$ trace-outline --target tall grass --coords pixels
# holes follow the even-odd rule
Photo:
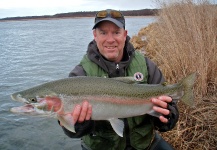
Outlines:
[[[190,0],[181,0],[171,3],[161,3],[162,9],[159,14],[159,20],[153,25],[151,31],[145,34],[148,43],[146,45],[145,50],[148,56],[152,58],[158,64],[165,75],[169,81],[174,82],[186,76],[192,72],[198,72],[199,76],[197,82],[196,91],[199,95],[203,96],[207,94],[210,90],[216,90],[217,80],[217,6],[211,5],[206,1],[200,1],[200,3],[196,5]]]
[[[141,50],[159,66],[166,78],[168,82],[173,83],[178,81],[185,76],[193,72],[198,72],[198,78],[194,87],[196,107],[194,108],[188,108],[179,103],[180,111],[180,118],[175,129],[170,132],[163,134],[164,138],[172,144],[177,150],[188,149],[217,149],[217,79],[217,5],[212,5],[206,0],[198,0],[195,4],[195,0],[171,0],[162,2],[158,1],[161,7],[157,21],[145,28],[141,29],[137,36],[132,37],[132,43],[136,48]]]

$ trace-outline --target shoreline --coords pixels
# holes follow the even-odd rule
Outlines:
[[[54,17],[42,18],[44,17],[38,18],[22,18],[18,19],[20,18],[14,19],[0,19],[0,22],[4,22],[19,21],[27,21],[42,20],[53,20],[68,19],[77,19],[90,18],[94,18],[94,16],[88,17],[84,16],[86,17]],[[155,15],[148,15],[146,16],[125,16],[125,18],[145,18],[154,17],[158,17]]]
[[[97,11],[77,11],[79,12],[75,12],[61,13],[52,15],[34,16],[18,16],[14,17],[0,18],[0,22],[11,21],[18,21],[35,20],[47,20],[60,19],[85,18],[95,17]],[[121,12],[126,18],[131,17],[145,17],[156,16],[159,10],[160,9],[141,9],[139,10],[121,10]]]
[[[74,19],[89,18],[94,18],[94,16],[88,17],[87,16],[81,17],[40,17],[40,16],[37,18],[30,18],[32,17],[26,18],[21,18],[23,17],[19,18],[19,17],[15,19],[9,19],[3,18],[5,19],[0,19],[0,22],[4,22],[15,21],[26,21],[41,20],[51,20],[66,19]],[[158,17],[155,15],[149,15],[145,16],[123,16],[126,18],[143,18]]]

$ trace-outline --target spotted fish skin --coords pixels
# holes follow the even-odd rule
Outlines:
[[[122,121],[116,118],[125,118],[147,114],[155,116],[160,116],[152,110],[153,105],[149,98],[165,95],[171,96],[174,99],[179,99],[188,105],[193,106],[193,85],[196,78],[196,72],[182,79],[179,83],[169,85],[159,84],[154,85],[146,84],[138,84],[134,82],[128,81],[128,78],[112,78],[90,77],[75,77],[62,79],[45,83],[23,91],[17,92],[11,95],[12,99],[20,102],[27,103],[25,106],[12,108],[11,111],[17,113],[23,113],[41,115],[49,116],[51,114],[62,122],[66,128],[73,132],[74,132],[74,124],[71,118],[67,118],[69,113],[72,111],[74,106],[81,103],[85,100],[91,104],[93,108],[91,119],[94,120],[109,120],[116,133],[122,136],[123,129],[118,129],[117,124],[123,128],[123,124]]]

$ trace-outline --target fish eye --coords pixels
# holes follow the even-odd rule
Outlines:
[[[35,98],[29,98],[29,102],[34,103],[38,102],[37,101],[37,99]]]

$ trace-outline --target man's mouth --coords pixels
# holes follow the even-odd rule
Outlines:
[[[118,46],[104,46],[108,49],[114,49]]]

